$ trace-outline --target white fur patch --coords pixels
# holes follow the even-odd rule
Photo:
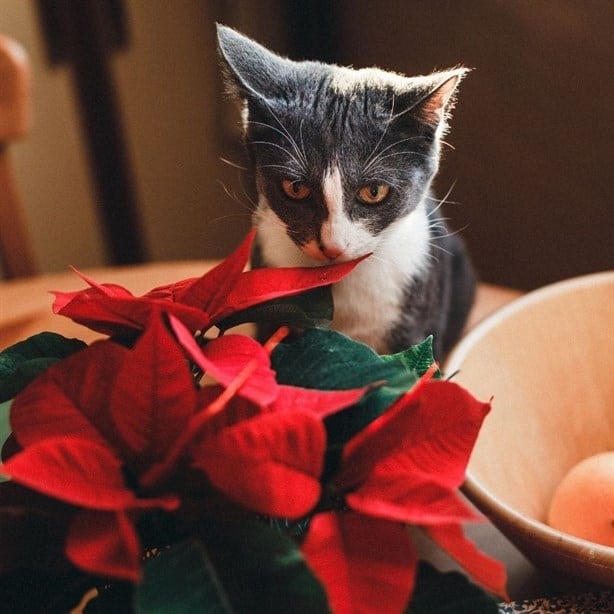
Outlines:
[[[412,278],[420,273],[428,263],[429,253],[429,224],[425,206],[423,202],[418,208],[408,215],[394,222],[376,237],[369,236],[368,245],[362,245],[363,250],[353,258],[373,251],[371,256],[357,266],[353,272],[333,287],[335,311],[332,327],[337,330],[372,347],[381,354],[388,351],[383,338],[384,334],[391,329],[399,317],[403,302],[405,289]],[[271,266],[319,266],[316,262],[301,251],[287,235],[285,225],[268,206],[262,196],[256,218],[263,258]]]
[[[397,73],[382,70],[377,67],[356,69],[340,66],[333,66],[333,78],[331,82],[332,87],[342,94],[352,90],[358,85],[366,85],[377,88],[382,88],[390,86],[399,91],[405,91],[410,86],[411,82],[410,78]]]
[[[380,234],[378,244],[372,255],[364,261],[349,275],[332,287],[335,309],[332,328],[365,343],[381,353],[389,352],[383,336],[398,321],[403,304],[405,288],[413,277],[419,275],[427,264],[429,252],[429,239],[428,220],[424,205],[421,205],[409,215],[394,222]]]
[[[328,217],[323,223],[321,229],[321,242],[323,247],[340,253],[342,260],[352,259],[370,252],[369,245],[371,237],[361,224],[350,221],[344,208],[344,197],[341,173],[337,165],[329,168],[324,176],[322,184],[325,203],[329,213]]]

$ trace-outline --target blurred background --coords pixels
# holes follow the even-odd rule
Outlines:
[[[614,3],[609,0],[469,0],[462,2],[451,0],[304,0],[0,0],[0,31],[24,44],[32,64],[34,126],[29,137],[10,146],[13,164],[40,271],[50,271],[153,260],[221,258],[234,247],[250,227],[250,181],[220,157],[242,166],[238,108],[223,96],[214,37],[216,20],[235,27],[272,49],[296,59],[317,59],[360,67],[374,65],[412,75],[461,64],[475,69],[462,85],[436,190],[440,198],[450,191],[446,214],[466,238],[482,280],[527,289],[576,275],[614,267]]]

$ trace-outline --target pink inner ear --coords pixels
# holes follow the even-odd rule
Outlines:
[[[421,103],[418,112],[419,116],[428,123],[434,125],[438,125],[444,118],[445,110],[454,92],[459,81],[459,75],[454,75],[446,80]]]

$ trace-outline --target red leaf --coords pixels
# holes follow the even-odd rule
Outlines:
[[[263,268],[245,272],[241,275],[225,297],[224,302],[216,306],[216,310],[210,312],[214,321],[218,321],[231,314],[260,303],[282,297],[295,295],[307,290],[332,284],[340,280],[351,272],[366,256],[353,261],[318,267]]]
[[[121,462],[109,448],[93,442],[72,437],[65,437],[45,440],[30,446],[20,453],[10,458],[3,466],[2,471],[16,482],[38,492],[74,505],[101,510],[115,510],[126,509],[137,504],[135,496],[124,484]]]
[[[278,414],[263,414],[198,440],[190,452],[194,465],[204,471],[214,486],[239,503],[259,513],[290,518],[299,518],[309,512],[317,503],[320,493],[319,479],[322,471],[325,446],[325,430],[320,420],[309,414],[294,412]]]
[[[179,503],[178,499],[172,495],[162,495],[150,498],[138,497],[125,485],[122,462],[109,447],[94,442],[73,437],[56,437],[31,445],[21,452],[13,456],[0,467],[0,471],[11,478],[15,482],[48,496],[74,505],[92,509],[105,510],[138,509],[158,508],[168,510],[176,509]]]
[[[88,510],[78,512],[72,519],[66,542],[66,554],[73,564],[82,569],[95,575],[115,578],[136,583],[140,578],[140,544],[132,524],[123,512],[96,512]]]
[[[75,297],[86,296],[93,299],[103,296],[122,298],[133,298],[133,294],[121,286],[113,284],[102,284],[97,282],[84,274],[74,267],[71,268],[73,272],[90,285],[90,289],[73,292],[66,292],[54,291],[55,299],[53,305],[53,312],[58,313],[69,306]]]
[[[261,366],[241,389],[239,395],[273,411],[294,410],[311,411],[323,418],[358,401],[368,391],[368,387],[356,389],[336,391],[326,391],[279,385],[275,382],[275,374],[270,368],[270,357],[263,347],[252,339],[241,335],[226,335],[209,342],[204,350],[199,347],[192,335],[180,321],[170,316],[171,325],[179,341],[190,357],[201,369],[214,377],[224,385],[228,385],[241,371],[249,361],[256,359]]]
[[[20,444],[25,447],[52,437],[74,436],[104,445],[105,441],[103,435],[109,436],[112,432],[108,419],[109,397],[116,370],[121,367],[127,350],[111,342],[101,342],[74,354],[48,369],[35,380],[16,397],[12,405],[10,415],[11,428]]]
[[[193,379],[180,347],[165,326],[159,313],[137,342],[115,380],[110,403],[112,417],[120,439],[116,439],[123,458],[131,462],[146,465],[165,456],[174,442],[185,429],[191,416],[195,413],[197,396]]]
[[[420,472],[408,473],[401,467],[395,467],[393,463],[387,463],[371,474],[368,480],[354,491],[346,494],[346,502],[352,509],[372,516],[414,524],[444,524],[478,519],[471,509],[463,503],[456,493],[436,482],[432,476],[425,475]]]
[[[200,278],[187,280],[174,284],[157,288],[146,296],[171,297],[174,301],[205,310],[211,315],[212,321],[218,321],[231,314],[257,304],[277,298],[294,295],[309,289],[331,284],[343,278],[364,258],[349,262],[319,267],[266,268],[243,272],[248,260],[256,230],[252,230],[240,246],[231,256]]]
[[[304,411],[311,412],[323,419],[340,410],[354,404],[360,400],[369,389],[368,387],[344,390],[335,390],[331,391],[279,385],[277,389],[278,393],[276,398],[269,408],[273,411]]]
[[[343,456],[343,465],[334,482],[341,491],[352,490],[365,481],[378,464],[399,454],[406,457],[403,462],[409,476],[414,470],[430,475],[440,484],[452,490],[457,489],[463,481],[467,464],[482,422],[490,408],[489,404],[479,402],[464,389],[456,384],[445,381],[434,381],[421,386],[418,395],[410,391],[391,406],[385,414],[371,423],[346,445]]]
[[[266,406],[274,400],[277,394],[277,386],[274,372],[270,367],[270,358],[261,345],[253,339],[244,335],[232,334],[223,336],[208,342],[203,350],[199,347],[190,333],[176,318],[170,317],[171,325],[179,341],[190,357],[202,370],[210,375],[223,385],[227,386],[238,376],[248,363],[256,360],[259,366],[252,375],[242,386],[238,394],[252,401],[260,406]]]
[[[74,267],[70,267],[74,273],[82,279],[93,288],[98,290],[107,296],[122,298],[132,298],[133,294],[128,290],[116,284],[102,284],[97,282]]]
[[[368,388],[336,391],[324,391],[281,385],[277,385],[278,394],[273,403],[263,408],[244,398],[236,397],[231,400],[223,411],[213,416],[207,423],[203,433],[212,433],[265,412],[297,412],[311,413],[321,419],[355,403],[360,399]],[[222,393],[223,387],[216,385],[210,385],[198,390],[199,399],[198,406],[205,408]]]
[[[308,534],[302,546],[302,551],[310,567],[325,587],[333,611],[337,614],[383,614],[404,612],[414,588],[417,559],[408,533],[400,524],[350,513],[338,513],[330,512],[315,516],[311,521]]]
[[[141,297],[136,297],[125,288],[111,284],[100,284],[78,273],[91,287],[78,292],[55,292],[54,311],[103,334],[111,335],[124,334],[144,329],[154,308],[158,308],[173,314],[192,331],[208,329],[215,322],[235,312],[265,301],[275,298],[297,294],[305,290],[333,283],[349,273],[361,260],[323,267],[309,268],[263,269],[244,272],[255,233],[253,230],[232,255],[201,277],[186,280],[158,287]]]
[[[174,284],[170,288],[174,301],[202,309],[214,315],[222,309],[228,295],[239,279],[248,262],[251,249],[256,233],[255,227],[249,233],[237,249],[228,257],[200,278]]]
[[[462,528],[458,523],[449,525],[422,527],[425,532],[442,548],[451,556],[479,583],[488,590],[502,597],[505,601],[509,600],[506,590],[506,569],[501,563],[482,552],[469,540],[464,536]]]
[[[240,422],[254,417],[263,413],[262,408],[247,399],[235,396],[228,403],[223,411],[218,412],[210,417],[202,426],[200,433],[202,437],[229,427],[234,425]],[[198,403],[202,411],[206,411],[207,407],[217,399],[223,393],[224,389],[221,385],[209,385],[199,390],[198,393],[199,398]]]
[[[132,331],[139,328],[139,324],[135,306],[137,299],[127,289],[122,297],[119,293],[111,295],[101,289],[104,285],[97,286],[74,292],[67,292],[53,291],[55,298],[52,307],[53,313],[67,317],[100,333],[111,335],[121,332]]]
[[[96,289],[91,288],[75,293],[67,293],[55,292],[56,298],[53,307],[54,313],[65,316],[96,331],[106,335],[128,334],[137,331],[143,330],[150,319],[152,310],[159,309],[172,313],[193,330],[208,328],[211,324],[209,316],[202,310],[168,300],[145,297],[121,296],[111,296]]]

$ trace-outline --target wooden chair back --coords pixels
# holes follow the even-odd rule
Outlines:
[[[22,46],[10,38],[0,34],[0,260],[5,279],[33,275],[38,271],[24,213],[19,197],[10,162],[9,150],[11,143],[24,137],[29,131],[31,119],[30,82],[30,70],[27,55]]]

